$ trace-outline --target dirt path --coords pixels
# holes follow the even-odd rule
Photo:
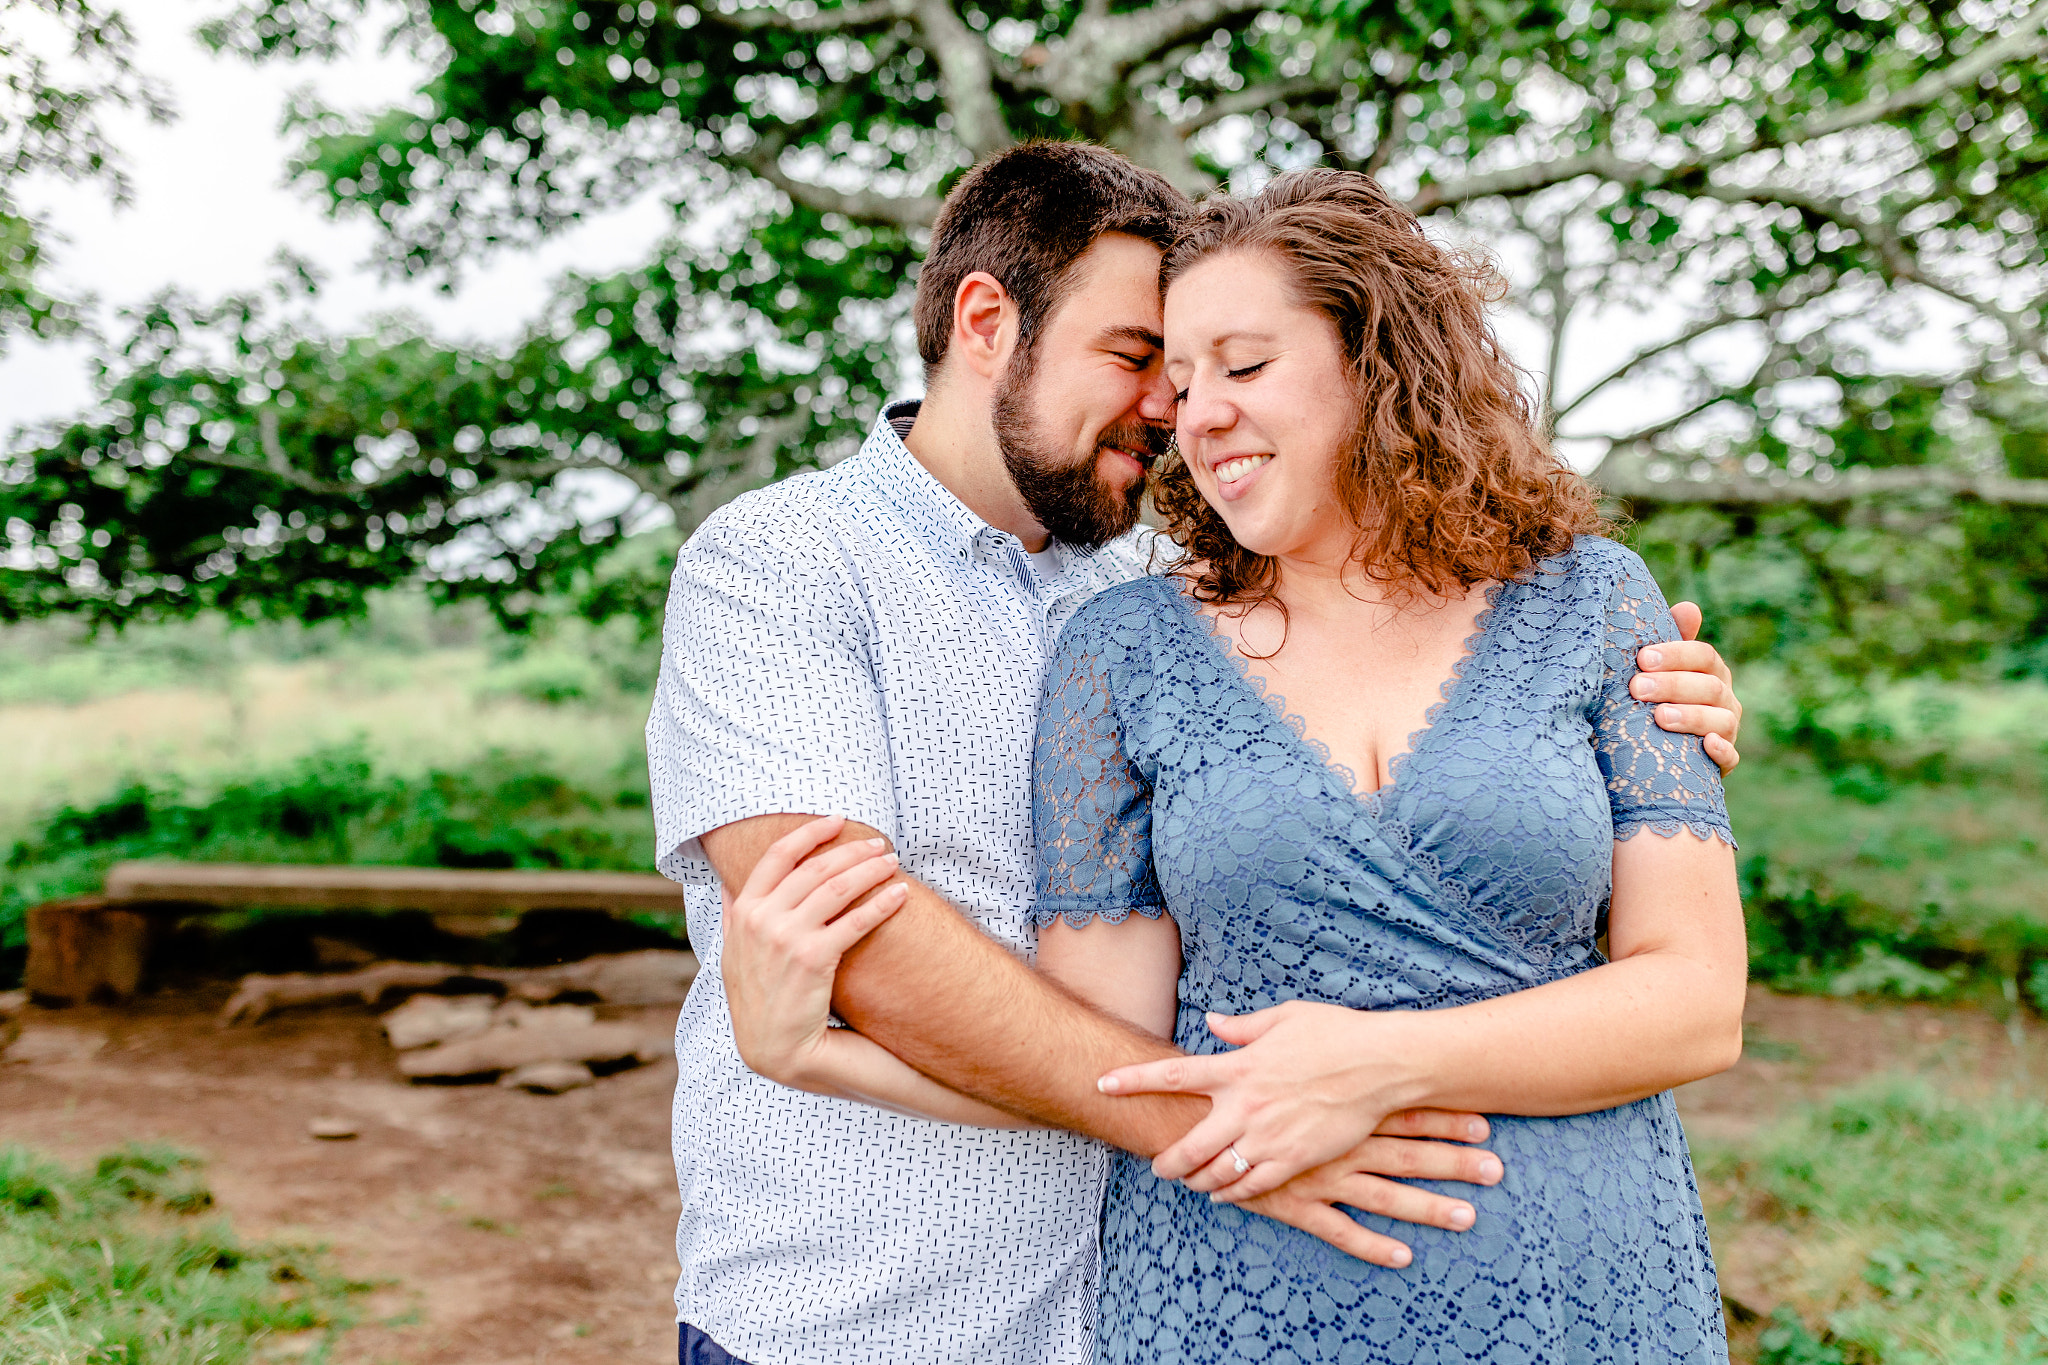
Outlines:
[[[201,1153],[221,1209],[244,1237],[326,1243],[349,1275],[389,1284],[368,1298],[362,1326],[342,1336],[335,1361],[416,1365],[566,1364],[673,1361],[673,1231],[677,1199],[667,1144],[673,1062],[641,1068],[559,1097],[538,1097],[488,1086],[417,1086],[401,1080],[372,1014],[340,1009],[284,1014],[254,1028],[218,1032],[211,1021],[225,991],[157,996],[129,1010],[32,1011],[22,1022],[40,1031],[59,1027],[105,1043],[83,1060],[0,1065],[0,1142],[29,1144],[76,1163],[127,1142],[164,1142]],[[343,1116],[360,1128],[354,1141],[320,1141],[306,1133],[315,1116]],[[673,1027],[672,1009],[606,1012],[663,1033]]]
[[[650,1066],[550,1099],[483,1086],[423,1087],[403,1082],[369,1012],[345,1008],[284,1014],[254,1028],[220,1032],[211,1023],[226,990],[158,995],[129,1010],[32,1011],[24,1023],[105,1041],[89,1057],[0,1065],[0,1142],[26,1143],[77,1162],[129,1141],[172,1143],[204,1154],[220,1205],[244,1236],[328,1243],[348,1274],[389,1284],[368,1301],[364,1325],[342,1337],[336,1361],[417,1365],[571,1365],[672,1360],[672,1234],[676,1198],[666,1143],[673,1064]],[[2048,1094],[2048,1032],[2028,1025],[2018,1036],[1980,1011],[1932,1006],[1880,1006],[1753,992],[1748,1013],[1749,1056],[1732,1072],[1680,1092],[1689,1131],[1700,1141],[1741,1140],[1784,1109],[1883,1069],[1935,1073],[1945,1084]],[[1765,1230],[1743,1229],[1718,1252],[1729,1292],[1768,1311],[1772,1260],[1782,1250]],[[331,1143],[307,1136],[308,1121],[327,1114],[358,1125],[357,1139]],[[612,1012],[666,1032],[673,1009]]]

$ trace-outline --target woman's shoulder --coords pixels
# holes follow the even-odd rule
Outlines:
[[[1579,534],[1568,549],[1538,562],[1529,580],[1537,589],[1577,596],[1594,591],[1603,598],[1617,589],[1656,591],[1655,580],[1640,555],[1619,542],[1601,535]]]
[[[1092,672],[1098,665],[1121,677],[1135,667],[1143,673],[1159,646],[1159,624],[1176,608],[1170,597],[1179,590],[1175,580],[1149,575],[1117,584],[1101,590],[1078,608],[1061,631],[1054,657],[1068,662],[1055,668],[1084,664]]]
[[[1097,593],[1076,610],[1065,629],[1063,637],[1126,632],[1135,627],[1148,628],[1159,619],[1163,609],[1170,605],[1168,596],[1178,591],[1177,580],[1165,575],[1147,575],[1109,586]]]

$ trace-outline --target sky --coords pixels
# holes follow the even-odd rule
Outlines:
[[[178,117],[168,125],[152,125],[139,115],[117,110],[106,120],[113,143],[124,152],[134,197],[126,207],[113,207],[103,187],[34,181],[20,195],[25,206],[46,215],[59,234],[54,279],[64,292],[97,296],[104,317],[175,285],[205,298],[261,289],[275,275],[270,260],[285,246],[327,272],[328,285],[313,311],[337,329],[395,309],[417,313],[449,339],[508,339],[541,310],[551,280],[566,269],[602,270],[642,260],[672,218],[652,197],[591,220],[534,251],[505,254],[470,271],[452,297],[428,283],[384,280],[366,266],[374,240],[369,223],[331,221],[304,192],[283,183],[291,145],[278,131],[290,91],[310,85],[330,106],[380,109],[403,100],[425,73],[404,54],[357,53],[336,63],[282,63],[259,67],[235,56],[214,56],[193,35],[199,23],[227,8],[226,0],[145,0],[121,6],[137,36],[137,64],[166,87]],[[81,411],[93,400],[84,344],[38,345],[16,340],[0,363],[0,430]]]

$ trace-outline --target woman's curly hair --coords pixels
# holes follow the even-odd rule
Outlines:
[[[1317,169],[1284,174],[1251,199],[1214,198],[1201,205],[1162,259],[1162,292],[1197,263],[1225,253],[1260,251],[1280,261],[1291,281],[1296,302],[1328,316],[1339,336],[1358,417],[1349,455],[1337,464],[1336,497],[1359,530],[1352,554],[1364,573],[1396,594],[1453,595],[1483,581],[1519,578],[1539,560],[1569,548],[1574,534],[1606,530],[1588,485],[1554,455],[1484,310],[1503,295],[1505,283],[1487,259],[1431,243],[1416,217],[1362,173]],[[1274,560],[1242,548],[1197,488],[1183,458],[1175,453],[1157,471],[1152,495],[1170,537],[1184,549],[1181,565],[1196,565],[1194,592],[1199,600],[1238,605],[1271,600],[1276,586]]]

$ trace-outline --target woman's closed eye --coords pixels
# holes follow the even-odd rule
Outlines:
[[[1224,377],[1234,380],[1243,381],[1255,375],[1266,367],[1271,361],[1262,361],[1251,365],[1224,372]],[[1189,388],[1180,388],[1174,395],[1175,405],[1186,402],[1190,392]]]

